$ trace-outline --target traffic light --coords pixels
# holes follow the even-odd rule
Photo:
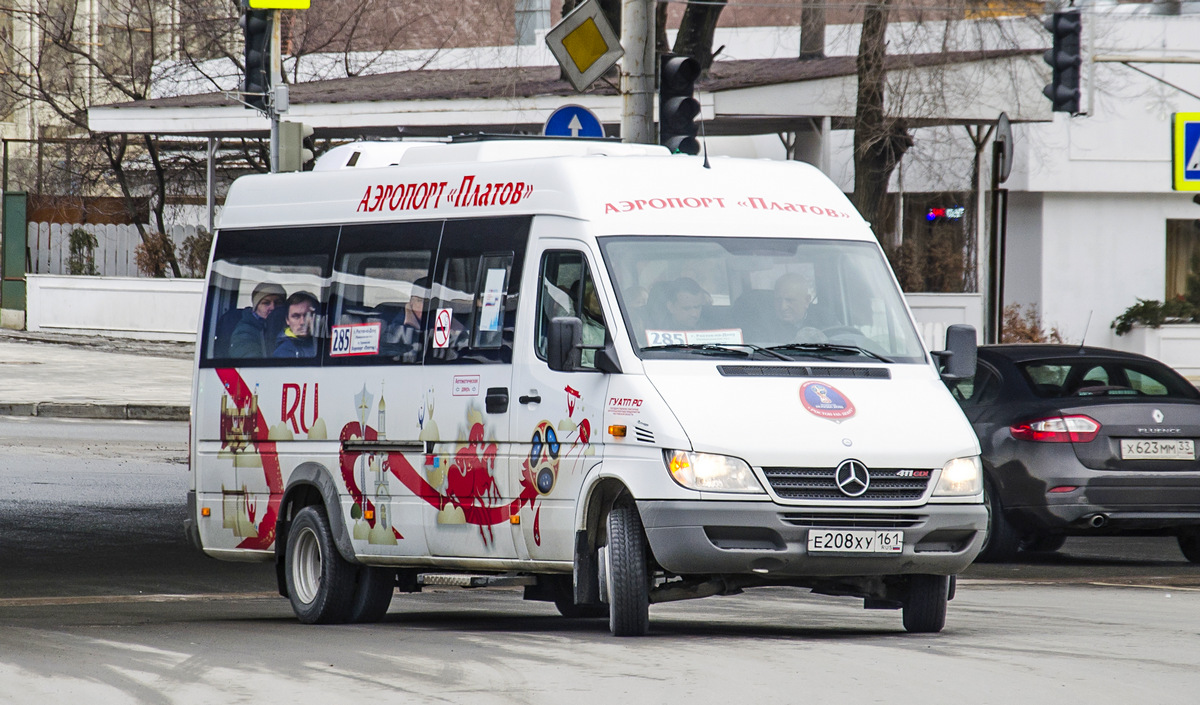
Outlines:
[[[294,122],[283,121],[279,122],[279,172],[303,171],[308,162],[312,161],[314,157],[312,138],[314,131],[312,127],[306,124]]]
[[[247,9],[243,12],[240,22],[243,30],[245,42],[245,79],[243,85],[243,100],[251,106],[260,110],[267,110],[267,95],[270,89],[271,75],[270,55],[272,31],[271,21],[272,11]]]
[[[698,126],[695,120],[701,109],[699,101],[694,97],[695,83],[700,73],[700,64],[692,57],[664,54],[660,60],[659,113],[659,143],[668,147],[672,153],[699,154],[700,146],[696,138]]]
[[[1055,13],[1042,24],[1052,33],[1052,48],[1045,52],[1044,61],[1052,67],[1052,82],[1045,87],[1043,93],[1052,101],[1052,111],[1076,114],[1080,111],[1081,36],[1082,22],[1080,12],[1074,10]]]

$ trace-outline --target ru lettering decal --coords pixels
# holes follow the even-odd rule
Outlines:
[[[811,381],[803,384],[799,391],[800,400],[805,409],[816,416],[836,421],[840,421],[854,416],[856,410],[852,402],[839,391],[830,385],[822,382]]]

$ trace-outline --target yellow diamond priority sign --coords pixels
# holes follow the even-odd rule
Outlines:
[[[619,41],[596,0],[586,0],[547,33],[546,42],[568,79],[577,91],[583,91],[613,66],[623,54]]]

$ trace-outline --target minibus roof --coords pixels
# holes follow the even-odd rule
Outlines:
[[[663,235],[786,236],[868,240],[874,235],[838,187],[816,168],[801,162],[729,158],[674,155],[662,147],[598,141],[508,139],[459,143],[354,143],[335,148],[321,158],[312,172],[248,176],[238,179],[231,187],[221,214],[220,228],[229,229],[531,215],[551,215],[588,221],[594,235],[631,234]]]

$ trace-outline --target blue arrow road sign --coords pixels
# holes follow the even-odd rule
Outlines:
[[[556,110],[546,121],[542,134],[547,136],[601,138],[605,137],[603,126],[595,114],[585,107],[577,105],[567,105]]]
[[[1174,174],[1173,183],[1174,189],[1178,191],[1200,191],[1200,113],[1176,113],[1174,119],[1173,170]]]

